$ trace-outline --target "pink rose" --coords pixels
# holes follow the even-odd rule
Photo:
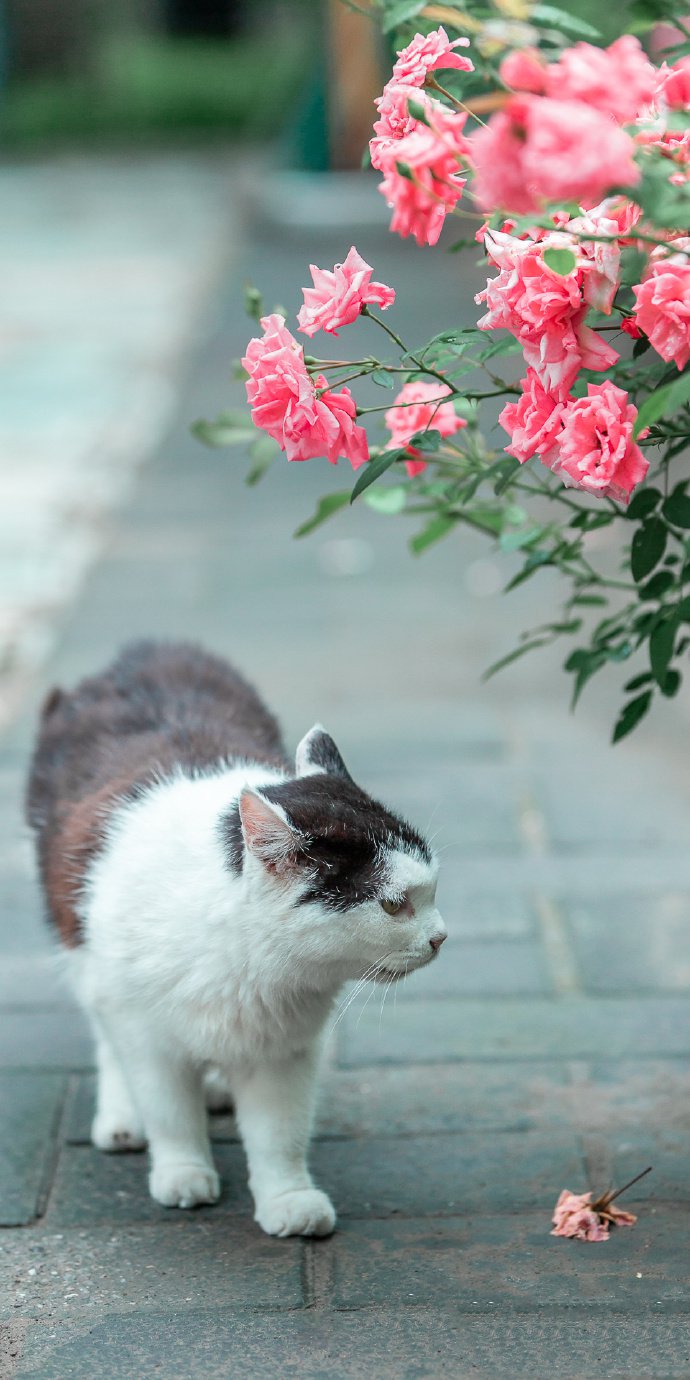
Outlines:
[[[554,1227],[551,1235],[575,1238],[597,1242],[609,1240],[609,1227],[602,1221],[591,1205],[591,1192],[576,1194],[563,1189],[557,1202],[552,1220]]]
[[[488,231],[485,241],[489,257],[500,269],[498,276],[488,281],[487,287],[475,300],[486,303],[489,311],[477,322],[480,329],[506,328],[521,343],[528,366],[535,371],[547,392],[563,396],[568,392],[581,368],[606,369],[617,361],[619,355],[584,323],[587,308],[583,288],[591,264],[575,239],[559,232],[547,233],[541,241],[525,240],[497,231]],[[576,264],[568,274],[560,274],[550,268],[543,257],[548,247],[572,249]]]
[[[683,369],[690,356],[690,262],[685,254],[674,254],[656,257],[655,251],[642,283],[633,289],[636,299],[635,320],[661,358],[667,361],[673,360],[679,369]]]
[[[619,229],[617,221],[608,214],[610,202],[605,202],[569,222],[568,227],[571,233],[590,234],[596,237],[611,236],[609,241],[598,239],[579,241],[584,272],[583,283],[583,297],[588,304],[605,313],[610,314],[619,284],[621,251],[618,239]]]
[[[275,439],[290,461],[301,461],[323,455],[334,465],[340,455],[347,457],[355,470],[369,458],[365,429],[355,423],[356,407],[348,388],[336,393],[328,391],[326,379],[321,375],[314,381],[307,371],[301,347],[285,326],[284,317],[274,314],[261,319],[264,336],[251,339],[242,362],[249,375],[246,388],[254,424]]]
[[[653,99],[658,79],[656,70],[647,58],[637,38],[627,33],[605,49],[581,42],[563,51],[558,62],[548,67],[548,94],[560,101],[578,100],[622,123],[633,121]]]
[[[392,407],[385,412],[385,422],[392,434],[386,449],[402,448],[414,436],[426,430],[435,430],[445,437],[453,434],[467,425],[466,419],[457,415],[452,402],[438,401],[452,393],[450,387],[436,381],[416,381],[405,384],[397,396]],[[427,462],[419,457],[419,450],[409,445],[408,452],[411,458],[405,462],[410,477],[426,469]]]
[[[547,67],[538,50],[528,47],[513,51],[502,60],[498,73],[505,85],[516,91],[544,94],[546,90],[547,76]]]
[[[442,26],[437,30],[425,35],[418,33],[406,48],[398,52],[390,81],[394,83],[422,87],[429,73],[435,70],[452,68],[467,72],[474,71],[473,63],[467,58],[454,51],[457,47],[469,47],[469,38],[461,37],[451,42]]]
[[[409,100],[413,100],[423,107],[428,117],[439,104],[412,86],[396,85],[391,82],[387,85],[382,95],[375,103],[379,112],[379,117],[374,124],[374,137],[370,140],[369,147],[372,166],[381,171],[386,156],[398,142],[420,127],[421,122],[409,114]]]
[[[303,289],[304,303],[298,314],[299,327],[303,333],[311,337],[320,329],[336,335],[342,326],[352,323],[359,315],[366,304],[375,304],[384,310],[395,301],[395,291],[382,283],[371,282],[372,269],[352,246],[344,263],[335,265],[332,271],[320,269],[314,265],[309,265],[314,287]]]
[[[557,460],[551,464],[552,471],[561,477],[567,486],[574,486],[599,497],[608,497],[627,504],[633,490],[645,477],[649,465],[632,435],[638,409],[629,402],[628,393],[607,380],[601,384],[588,384],[588,397],[570,401],[565,410]]]
[[[578,101],[557,100],[533,95],[513,96],[502,111],[493,116],[488,126],[474,133],[471,139],[471,154],[476,170],[474,193],[479,204],[488,211],[500,209],[520,214],[538,211],[548,202],[576,202],[584,207],[594,205],[615,187],[636,185],[640,175],[633,160],[634,144],[629,135],[604,114]]]
[[[521,384],[523,390],[520,401],[506,405],[499,417],[499,423],[508,433],[511,439],[505,451],[524,463],[538,453],[543,464],[550,466],[558,454],[557,444],[561,432],[564,409],[563,401],[545,390],[536,372],[530,369]]]
[[[430,125],[417,124],[416,130],[393,144],[380,161],[385,176],[378,188],[393,211],[390,229],[404,236],[413,235],[419,245],[434,245],[439,238],[447,212],[455,206],[467,181],[458,174],[458,159],[467,153],[469,142],[462,133],[466,115],[453,113],[438,105],[434,109]]]
[[[679,59],[668,69],[664,63],[662,84],[658,94],[666,106],[672,109],[690,109],[690,56],[686,56]]]

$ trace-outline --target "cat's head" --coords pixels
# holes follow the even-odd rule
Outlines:
[[[378,981],[401,976],[433,960],[447,933],[435,903],[438,866],[427,843],[409,824],[373,799],[354,783],[332,738],[317,724],[298,745],[295,778],[242,793],[239,803],[247,886],[282,914],[301,951],[304,963],[336,967],[344,977],[361,977],[367,972]]]

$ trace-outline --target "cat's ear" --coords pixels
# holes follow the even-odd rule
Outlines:
[[[352,779],[334,741],[319,723],[312,727],[299,744],[296,751],[296,775],[300,777],[324,773],[341,777],[349,781]]]
[[[293,827],[280,807],[270,803],[259,794],[246,788],[239,798],[239,809],[244,840],[247,850],[272,871],[279,873],[286,870],[294,860],[301,842],[300,835]]]

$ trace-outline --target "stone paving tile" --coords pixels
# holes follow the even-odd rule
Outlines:
[[[181,1373],[210,1380],[227,1380],[228,1375],[243,1374],[254,1380],[274,1380],[277,1375],[295,1376],[302,1380],[331,1380],[334,1375],[350,1380],[435,1380],[444,1375],[457,1380],[535,1380],[535,1376],[558,1380],[583,1380],[585,1376],[615,1377],[619,1380],[686,1380],[690,1369],[690,1322],[686,1318],[657,1316],[650,1320],[574,1310],[541,1318],[511,1315],[469,1316],[452,1307],[435,1306],[423,1309],[322,1312],[314,1309],[271,1316],[218,1310],[160,1311],[112,1317],[89,1328],[84,1323],[32,1324],[23,1341],[23,1356],[13,1380],[90,1380],[102,1376],[115,1380],[180,1380]]]
[[[496,868],[487,866],[487,890],[468,890],[465,875],[465,859],[461,862],[453,858],[452,854],[446,853],[441,860],[438,893],[438,902],[451,936],[468,941],[533,939],[535,934],[536,916],[532,898],[507,884],[502,892],[496,885],[495,875],[491,884],[489,873]]]
[[[638,849],[659,848],[665,849],[683,844],[686,833],[686,803],[675,795],[668,781],[663,788],[658,779],[651,778],[643,762],[607,761],[600,756],[590,764],[583,765],[575,756],[549,752],[549,773],[533,774],[534,795],[545,816],[548,836],[556,848],[571,851],[587,851],[594,854],[610,850],[613,844],[626,855]]]
[[[0,1010],[0,1068],[84,1069],[93,1065],[93,1044],[82,1012],[75,1008],[63,1009],[52,1007],[32,1010]]]
[[[52,1229],[82,1227],[107,1223],[118,1224],[169,1224],[178,1217],[178,1210],[164,1208],[151,1199],[147,1187],[148,1157],[145,1153],[107,1155],[91,1147],[70,1145],[62,1149],[46,1214],[46,1221]],[[223,1179],[222,1201],[215,1207],[200,1207],[193,1215],[204,1219],[212,1215],[251,1217],[252,1209],[247,1183],[246,1161],[240,1145],[223,1145],[215,1158]]]
[[[690,1051],[690,1015],[687,1002],[679,997],[521,999],[505,998],[495,1002],[473,998],[408,1001],[386,1012],[379,1028],[379,1012],[368,1007],[355,1019],[346,1014],[340,1028],[339,1061],[343,1066],[437,1062],[443,1059],[540,1058],[574,1059],[599,1056],[604,1049],[611,1057],[681,1055]]]
[[[573,1090],[564,1086],[564,1072],[557,1064],[466,1064],[419,1068],[377,1068],[373,1074],[327,1068],[322,1075],[315,1130],[316,1138],[387,1136],[402,1134],[433,1134],[437,1132],[508,1131],[516,1132],[573,1123],[574,1111]],[[80,1077],[65,1114],[64,1139],[74,1145],[89,1144],[94,1105],[94,1079],[87,1075]],[[213,1138],[218,1141],[239,1139],[233,1116],[213,1116],[210,1121]]]
[[[477,1214],[440,1220],[345,1223],[320,1256],[319,1272],[326,1279],[329,1255],[333,1274],[333,1303],[342,1308],[433,1306],[450,1303],[463,1310],[547,1309],[580,1305],[595,1309],[618,1308],[633,1312],[642,1307],[690,1309],[690,1270],[686,1223],[671,1211],[646,1209],[634,1229],[619,1229],[599,1250],[587,1243],[565,1241],[550,1235],[551,1202],[546,1191],[540,1213],[491,1215]]]
[[[69,1319],[82,1315],[92,1323],[108,1313],[129,1313],[133,1307],[144,1312],[163,1307],[177,1309],[206,1307],[293,1308],[302,1306],[301,1260],[303,1243],[295,1239],[277,1242],[264,1235],[253,1222],[186,1215],[186,1219],[157,1225],[115,1226],[59,1232],[0,1233],[0,1319],[22,1317]]]
[[[63,1075],[26,1072],[16,1075],[0,1072],[0,1227],[23,1225],[34,1219],[49,1181],[49,1175],[66,1081]]]
[[[588,991],[606,993],[664,991],[690,991],[690,891],[660,890],[646,894],[638,892],[581,900],[577,895],[564,897],[561,904],[572,935],[579,964]]]
[[[459,1208],[477,1210],[521,1208],[543,1201],[544,1192],[555,1195],[564,1181],[582,1178],[584,1168],[575,1137],[563,1129],[552,1134],[547,1145],[540,1132],[496,1134],[487,1145],[486,1135],[403,1136],[346,1141],[333,1139],[315,1143],[310,1159],[317,1181],[332,1195],[337,1211],[344,1216],[435,1215]],[[147,1187],[147,1159],[146,1155],[106,1156],[91,1147],[70,1145],[62,1150],[46,1217],[52,1227],[123,1221],[159,1222],[170,1219],[172,1212],[151,1201]],[[245,1159],[239,1144],[218,1143],[213,1154],[224,1185],[221,1200],[214,1209],[202,1209],[203,1215],[251,1215]]]

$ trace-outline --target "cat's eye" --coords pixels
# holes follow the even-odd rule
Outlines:
[[[380,903],[384,911],[391,916],[396,916],[401,913],[405,906],[405,898],[396,900],[386,899],[382,899]]]

